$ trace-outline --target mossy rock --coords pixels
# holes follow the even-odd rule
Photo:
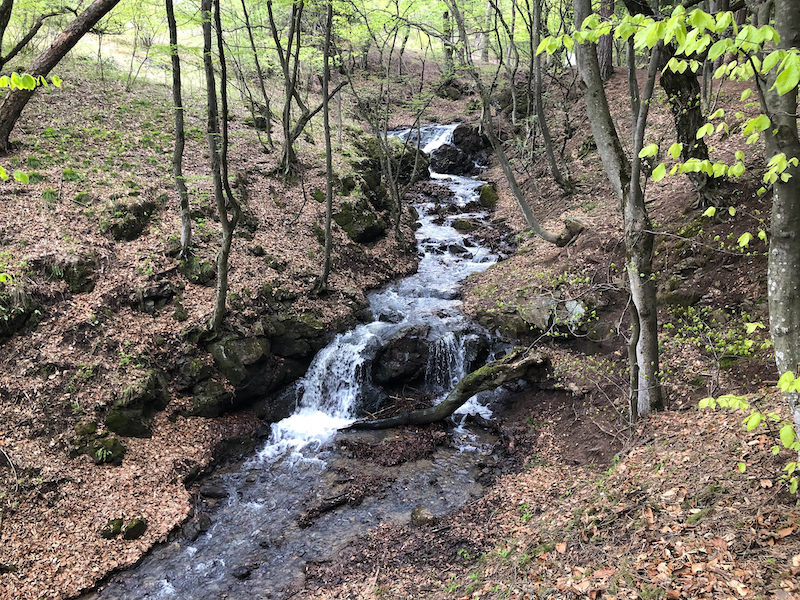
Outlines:
[[[188,259],[180,262],[178,269],[181,273],[194,283],[205,286],[213,286],[216,281],[216,267],[214,263],[206,259],[201,258],[197,256],[193,256]]]
[[[109,464],[116,466],[121,466],[126,449],[117,438],[109,436],[107,432],[97,433],[98,425],[94,422],[76,424],[75,429],[77,437],[72,443],[73,448],[70,452],[70,457],[74,458],[82,454],[90,456],[96,465]]]
[[[466,233],[474,231],[479,228],[479,225],[473,222],[466,219],[459,218],[455,220],[452,224],[453,228],[462,233]]]
[[[114,519],[110,519],[103,528],[100,533],[101,536],[106,539],[112,539],[118,536],[122,531],[124,520],[121,518],[116,518]]]
[[[157,208],[156,202],[149,200],[134,201],[130,200],[124,201],[120,200],[113,203],[106,211],[105,217],[101,219],[100,229],[105,233],[109,233],[116,241],[131,241],[137,239],[148,225],[151,217]]]
[[[123,529],[122,536],[124,540],[135,540],[142,536],[145,532],[148,525],[146,519],[143,517],[137,517],[127,524]]]
[[[340,211],[332,215],[333,220],[338,224],[351,240],[357,243],[368,243],[374,241],[384,233],[387,228],[387,223],[373,211],[366,200],[362,198],[353,203],[347,202],[342,203]]]
[[[220,373],[235,386],[242,384],[248,377],[247,367],[256,363],[264,357],[269,355],[270,349],[270,341],[264,337],[256,337],[252,338],[230,338],[210,344],[208,348],[214,359]]]
[[[219,416],[233,407],[232,394],[228,391],[223,383],[215,379],[209,379],[196,384],[192,389],[193,396],[191,408],[181,410],[180,415],[187,417],[195,417],[214,418]]]
[[[493,182],[489,182],[479,187],[479,201],[482,206],[487,209],[492,210],[496,207],[499,198],[497,190],[497,185]]]
[[[123,436],[134,437],[148,437],[152,434],[150,422],[155,413],[166,408],[170,398],[164,376],[156,371],[152,370],[147,372],[142,376],[128,383],[123,389],[118,400],[109,411],[106,417],[106,427],[111,431]]]
[[[271,346],[273,354],[283,357],[289,357],[303,359],[308,358],[325,346],[327,329],[324,324],[313,313],[305,313],[298,315],[278,315],[271,318],[264,323],[264,329],[272,335],[272,342]]]

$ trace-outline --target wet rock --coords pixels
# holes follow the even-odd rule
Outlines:
[[[459,218],[454,220],[452,224],[453,228],[460,232],[465,233],[471,232],[479,228],[479,225],[472,221],[463,218]]]
[[[458,125],[453,132],[452,139],[453,144],[464,152],[471,156],[474,160],[478,160],[483,152],[491,146],[487,137],[481,133],[478,127],[465,123]]]
[[[236,578],[242,580],[248,579],[251,574],[251,569],[245,566],[240,566],[233,569],[230,573]]]
[[[421,504],[413,509],[411,513],[411,524],[415,527],[420,527],[430,525],[435,522],[435,518],[428,508]]]
[[[264,326],[265,330],[271,332],[272,344],[272,352],[278,356],[310,360],[313,355],[325,346],[327,331],[324,324],[312,313],[305,313],[298,315],[283,314],[272,317]]]
[[[248,366],[255,364],[270,352],[270,341],[265,337],[256,337],[252,338],[229,338],[210,344],[207,348],[214,358],[218,371],[235,386],[242,384],[248,377]]]
[[[213,262],[198,256],[193,256],[185,260],[182,260],[179,265],[178,270],[191,281],[199,285],[207,286],[211,286],[215,285],[216,279],[216,266]]]
[[[136,437],[148,437],[152,434],[150,423],[155,413],[166,408],[170,398],[167,388],[166,380],[162,374],[154,370],[149,370],[124,386],[119,398],[109,411],[106,417],[106,427],[111,431],[123,436]]]
[[[206,532],[210,529],[212,522],[210,515],[207,513],[201,513],[198,515],[197,522],[198,526],[201,532]]]
[[[183,526],[181,530],[182,534],[185,538],[191,542],[193,542],[197,540],[201,533],[200,529],[198,525],[195,521],[187,521]]]
[[[469,155],[453,145],[448,144],[444,144],[432,152],[431,157],[431,169],[437,173],[441,173],[457,175],[468,175],[473,174],[476,170],[474,162]]]
[[[424,376],[428,360],[428,342],[429,326],[422,324],[416,324],[401,329],[387,339],[373,361],[372,380],[379,385],[391,384],[400,380],[409,382]]]
[[[148,525],[146,519],[143,517],[138,517],[134,519],[124,527],[122,535],[123,539],[128,540],[135,540],[142,536],[145,532]]]
[[[204,484],[199,491],[200,495],[206,498],[219,499],[223,499],[228,497],[229,493],[223,487],[213,484]]]
[[[460,245],[456,244],[451,244],[447,246],[448,253],[456,255],[462,255],[470,253],[467,249]]]
[[[196,416],[208,418],[214,418],[222,414],[233,407],[233,395],[223,383],[216,379],[209,379],[199,383],[192,387],[192,405],[190,409],[183,409],[178,413],[183,416]]]
[[[112,539],[120,534],[122,531],[123,524],[124,522],[122,518],[118,518],[109,520],[100,532],[102,537],[106,539]]]

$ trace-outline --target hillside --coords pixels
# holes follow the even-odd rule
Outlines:
[[[218,244],[201,113],[189,111],[186,170],[195,213],[195,255],[188,271],[175,258],[179,216],[170,170],[172,120],[168,87],[143,83],[126,92],[122,83],[79,69],[63,75],[64,89],[42,92],[27,110],[17,135],[19,147],[6,163],[31,173],[30,184],[5,183],[0,204],[0,271],[12,276],[2,291],[7,313],[0,350],[0,541],[0,598],[68,598],[92,586],[110,572],[133,565],[153,543],[163,540],[192,513],[198,478],[229,458],[248,452],[279,409],[269,402],[248,402],[297,375],[327,338],[363,319],[366,291],[415,269],[417,256],[399,250],[390,232],[367,243],[355,243],[337,227],[330,294],[318,298],[311,293],[322,263],[318,229],[325,211],[313,194],[325,186],[320,126],[315,122],[298,148],[306,170],[296,182],[276,177],[277,154],[264,152],[240,105],[232,117],[231,168],[248,215],[233,244],[227,329],[219,340],[202,335],[214,302],[209,269]],[[664,374],[669,408],[630,431],[625,424],[627,299],[622,269],[624,251],[619,213],[590,140],[587,120],[573,89],[569,102],[573,132],[564,147],[577,188],[566,196],[549,178],[541,161],[529,166],[524,186],[537,213],[553,231],[566,216],[580,218],[588,227],[575,243],[559,250],[528,236],[497,164],[481,177],[497,182],[500,194],[493,218],[514,232],[517,255],[470,279],[463,298],[467,311],[485,326],[518,343],[537,343],[549,353],[555,371],[551,389],[522,392],[497,413],[501,427],[513,432],[502,451],[522,471],[501,476],[485,497],[425,529],[386,526],[325,564],[312,565],[298,597],[372,598],[793,597],[800,561],[800,513],[777,477],[784,456],[772,458],[770,434],[742,432],[740,415],[697,412],[699,398],[724,393],[752,394],[781,409],[771,390],[777,376],[763,328],[747,336],[747,323],[767,322],[764,247],[741,251],[735,243],[743,231],[764,227],[769,201],[756,195],[756,175],[727,185],[721,205],[737,208],[710,219],[694,208],[690,184],[678,176],[647,187],[657,232]],[[537,297],[582,301],[592,315],[585,325],[533,331],[526,311]],[[346,182],[369,158],[359,144],[365,128],[349,110],[344,147],[335,157],[338,208],[349,199]],[[107,413],[131,397],[144,398],[146,437],[107,434]],[[474,91],[465,82],[460,100],[434,99],[426,110],[425,121],[472,120]],[[212,352],[212,346],[266,338],[252,363],[226,367]],[[113,517],[129,521],[141,515],[149,526],[137,540],[105,539],[99,534]],[[653,109],[651,128],[655,141],[670,139],[672,125],[662,99]],[[390,123],[397,127],[413,123],[410,87],[401,94]],[[619,72],[607,87],[623,123],[627,89]],[[270,374],[249,391],[238,386],[254,363]],[[719,153],[730,155],[742,145],[737,135],[716,140]],[[103,463],[114,460],[116,437],[126,447],[121,467]],[[734,86],[722,100],[739,98]]]

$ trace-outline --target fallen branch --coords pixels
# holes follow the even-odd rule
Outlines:
[[[448,417],[471,397],[480,392],[494,389],[510,381],[521,379],[541,379],[550,367],[549,357],[541,352],[531,353],[525,348],[516,348],[500,360],[491,362],[462,378],[455,387],[442,402],[432,407],[411,412],[403,412],[397,416],[375,421],[357,421],[345,429],[383,429],[407,425],[425,425],[440,421]]]

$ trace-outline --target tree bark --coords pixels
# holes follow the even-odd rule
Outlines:
[[[173,175],[180,202],[181,228],[180,239],[181,245],[180,258],[185,259],[190,252],[192,224],[190,212],[189,196],[182,169],[182,165],[185,143],[184,110],[182,99],[182,88],[180,58],[178,49],[177,28],[174,12],[173,0],[166,0],[166,9],[169,33],[169,40],[172,70],[172,86],[174,110],[175,134],[175,142],[172,163]]]
[[[269,97],[266,91],[263,74],[261,68],[257,50],[247,9],[245,0],[241,0],[245,22],[258,79],[259,85],[265,108],[265,131],[269,148],[274,150],[274,144],[272,138],[272,114]]]
[[[328,92],[330,76],[330,66],[329,62],[332,22],[332,0],[328,0],[327,4],[325,37],[323,51],[323,81],[322,85],[323,105],[323,122],[326,153],[326,203],[324,260],[322,273],[317,289],[319,293],[328,290],[328,280],[331,267],[332,239],[332,219],[333,181],[332,150]]]
[[[239,206],[231,194],[227,174],[227,106],[225,58],[221,41],[221,27],[218,0],[202,0],[201,6],[202,24],[204,44],[203,59],[207,88],[207,139],[209,148],[215,197],[222,231],[222,242],[217,257],[217,279],[214,311],[209,326],[212,331],[219,332],[224,318],[228,286],[228,264],[233,232],[239,217]],[[218,53],[221,69],[222,112],[223,124],[220,129],[219,105],[217,100],[216,83],[212,52],[212,18],[217,28]],[[229,217],[227,206],[229,202],[231,206],[231,216]],[[212,17],[212,5],[215,11]]]
[[[800,168],[790,165],[786,172],[791,178],[784,182],[781,178],[774,184],[768,264],[768,295],[771,334],[774,345],[777,367],[780,374],[791,371],[800,377]],[[781,96],[771,89],[774,82],[774,75],[759,89],[763,111],[770,117],[771,125],[765,130],[768,155],[773,156],[782,152],[788,160],[795,158],[800,159],[800,141],[797,128],[798,92],[796,88]],[[793,0],[774,0],[775,26],[781,38],[780,47],[786,49],[800,47],[800,12]],[[787,398],[793,417],[797,434],[800,439],[800,395],[791,392]],[[765,3],[759,12],[759,23],[769,23],[769,6]]]
[[[584,96],[593,133],[605,171],[620,202],[625,224],[626,260],[635,315],[631,343],[636,350],[629,352],[631,374],[631,402],[637,404],[638,411],[631,410],[631,419],[663,406],[662,392],[658,377],[658,353],[657,320],[655,297],[655,282],[652,269],[653,237],[640,181],[641,161],[638,156],[643,144],[645,126],[658,68],[659,46],[652,52],[646,87],[641,96],[635,122],[632,165],[628,162],[612,119],[600,76],[596,51],[592,44],[577,44],[576,48],[579,72],[585,85]],[[574,0],[576,27],[589,15],[591,0]]]
[[[600,73],[602,81],[607,81],[612,76],[613,70],[612,35],[608,34],[601,37],[598,42],[597,47],[597,54]],[[600,16],[606,19],[613,15],[614,7],[614,0],[601,0]]]
[[[35,59],[26,71],[35,78],[42,76],[47,76],[58,63],[97,22],[118,4],[121,0],[95,0],[87,9],[69,23],[65,29],[51,42],[50,46]],[[34,90],[18,89],[9,92],[6,97],[0,105],[0,150],[7,152],[10,147],[10,135],[22,112],[34,93]]]
[[[351,425],[346,429],[383,429],[408,425],[426,425],[440,421],[448,417],[477,393],[494,389],[510,381],[540,379],[545,377],[550,368],[549,356],[539,352],[531,354],[526,348],[516,348],[503,358],[489,363],[461,379],[442,402],[432,407],[408,413],[403,413],[395,417],[373,421],[360,421]]]

